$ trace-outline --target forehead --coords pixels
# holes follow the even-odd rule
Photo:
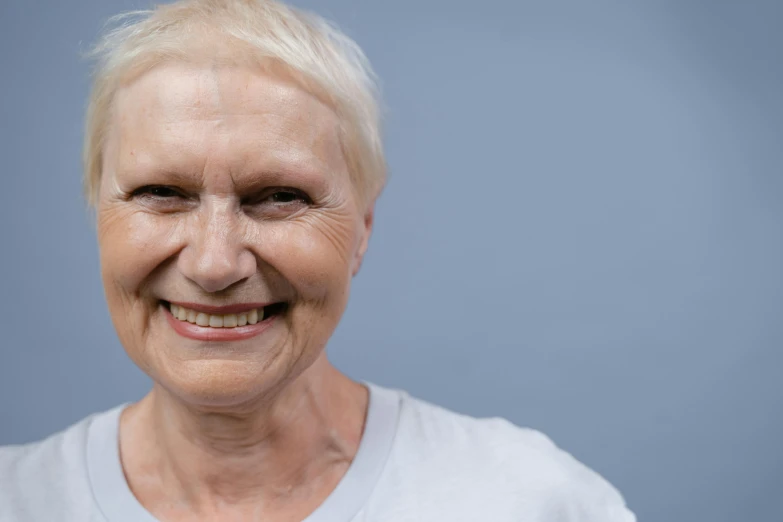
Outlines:
[[[120,155],[132,156],[135,162],[152,161],[158,162],[167,159],[204,161],[208,155],[210,161],[220,163],[271,161],[301,163],[332,170],[344,164],[339,141],[339,120],[332,109],[286,77],[240,66],[217,66],[171,63],[152,69],[118,91],[114,101],[110,137]]]

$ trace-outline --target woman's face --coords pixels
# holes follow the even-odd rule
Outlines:
[[[109,309],[121,342],[133,360],[160,385],[189,403],[207,406],[241,405],[280,387],[310,366],[322,353],[346,306],[351,278],[359,268],[371,229],[372,213],[356,200],[339,141],[339,123],[335,112],[292,82],[251,69],[169,64],[152,70],[118,92],[106,144],[98,208],[98,233],[103,281]]]

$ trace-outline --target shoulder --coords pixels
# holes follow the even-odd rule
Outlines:
[[[627,508],[621,494],[602,477],[559,448],[545,435],[535,430],[517,426],[502,418],[472,418],[411,397],[402,392],[398,434],[392,457],[398,469],[415,469],[419,487],[446,482],[449,486],[447,494],[453,499],[455,494],[467,504],[463,509],[470,510],[474,502],[484,506],[490,497],[498,512],[495,516],[498,521],[507,515],[509,520],[525,515],[537,520],[621,522],[631,522],[636,519]]]
[[[7,491],[9,487],[14,487],[19,485],[37,483],[45,486],[48,481],[60,482],[58,475],[68,469],[72,470],[84,466],[87,435],[87,428],[92,417],[87,417],[66,429],[52,435],[45,439],[27,444],[4,446],[0,446],[0,492]]]
[[[90,520],[88,511],[82,511],[81,507],[90,508],[92,496],[87,468],[87,443],[90,424],[97,416],[110,414],[111,411],[86,417],[64,430],[39,441],[20,445],[0,446],[0,520],[19,521],[40,520],[57,515],[66,520],[81,516],[83,520]]]

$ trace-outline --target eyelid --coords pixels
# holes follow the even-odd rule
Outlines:
[[[160,201],[172,200],[178,198],[188,199],[191,197],[178,187],[161,184],[150,184],[138,187],[130,192],[128,198],[146,197]],[[314,204],[312,199],[305,191],[292,187],[269,187],[262,190],[255,195],[248,198],[245,203],[252,205],[263,203],[274,195],[280,193],[286,193],[294,195],[297,198],[301,199],[304,204],[309,205]],[[163,189],[171,192],[171,196],[162,196],[151,193],[156,189]],[[286,202],[277,204],[281,205],[290,204],[294,202]]]
[[[307,204],[312,204],[312,198],[305,192],[299,189],[288,187],[270,187],[259,192],[255,197],[251,198],[252,203],[261,203],[277,193],[288,193],[293,194],[302,199]]]
[[[167,185],[144,185],[132,191],[130,195],[132,196],[147,195],[158,198],[165,199],[170,199],[164,197],[155,195],[150,193],[153,189],[163,189],[171,191],[179,197],[187,197],[182,190],[176,187],[171,186]]]

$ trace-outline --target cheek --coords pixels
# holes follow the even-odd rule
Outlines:
[[[162,222],[161,217],[123,208],[105,208],[98,215],[98,239],[103,279],[107,289],[114,288],[127,293],[136,293],[143,282],[157,266],[170,255],[169,239],[173,237],[175,223]]]
[[[325,301],[337,298],[345,294],[350,280],[352,255],[357,243],[355,225],[351,219],[328,219],[321,218],[303,220],[279,225],[278,229],[269,234],[263,246],[261,256],[294,286],[300,298],[306,300]]]
[[[130,357],[143,371],[150,373],[152,368],[145,350],[148,340],[150,318],[157,305],[143,299],[142,290],[150,275],[168,255],[167,238],[171,236],[169,229],[173,225],[160,222],[160,218],[126,208],[117,206],[99,208],[97,227],[103,285],[111,317],[121,343]]]

